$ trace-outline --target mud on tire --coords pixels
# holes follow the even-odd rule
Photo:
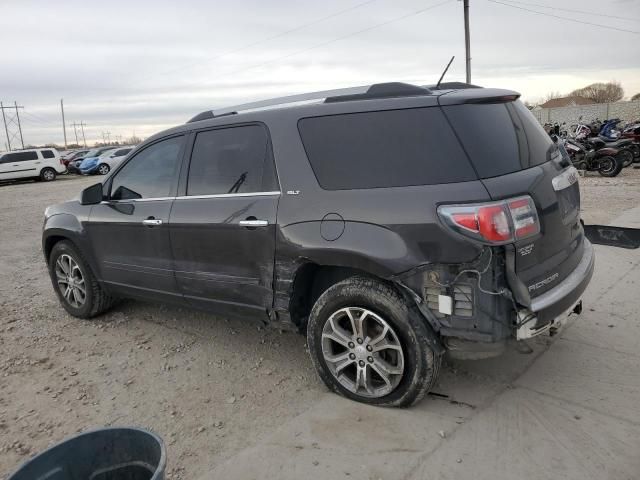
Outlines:
[[[361,402],[380,406],[397,407],[405,407],[417,403],[435,383],[439,372],[442,356],[435,353],[431,347],[433,334],[416,311],[410,307],[400,294],[390,286],[371,278],[361,277],[352,277],[336,284],[325,291],[319,298],[312,309],[307,328],[307,337],[311,358],[319,375],[329,389],[346,397]],[[326,334],[325,326],[333,314],[349,307],[365,309],[386,320],[402,348],[404,364],[400,380],[391,391],[381,396],[367,396],[353,391],[338,380],[323,352],[323,330]]]

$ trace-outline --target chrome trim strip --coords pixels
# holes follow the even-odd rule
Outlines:
[[[271,191],[269,192],[260,192],[238,193],[222,194],[202,195],[167,197],[159,197],[135,199],[111,200],[103,200],[100,204],[124,203],[137,202],[149,202],[154,201],[175,200],[198,199],[221,198],[246,197],[263,196],[274,196],[281,195],[281,191]]]
[[[263,196],[274,196],[281,195],[281,191],[271,191],[269,192],[259,192],[241,193],[219,194],[205,195],[179,196],[175,197],[176,200],[197,199],[222,198],[244,197]]]
[[[559,285],[548,291],[532,299],[530,310],[536,312],[543,310],[556,303],[576,289],[590,273],[593,267],[595,260],[594,250],[592,245],[585,237],[584,242],[584,251],[582,259],[578,265]]]
[[[152,198],[129,199],[115,200],[104,200],[100,203],[103,204],[126,203],[137,202],[146,202],[157,201],[174,200],[176,197],[154,197]]]

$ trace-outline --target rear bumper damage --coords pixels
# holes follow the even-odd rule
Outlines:
[[[518,325],[515,337],[519,340],[532,337],[553,329],[570,314],[581,310],[581,298],[592,277],[595,264],[595,253],[591,243],[585,238],[582,258],[575,269],[558,285],[552,289],[532,299],[528,309],[522,309],[517,312]]]
[[[418,307],[427,321],[440,336],[451,355],[460,358],[486,358],[498,355],[502,352],[509,338],[526,339],[547,332],[554,333],[569,314],[581,311],[581,298],[592,277],[595,263],[594,248],[585,238],[582,257],[575,269],[556,287],[531,299],[524,284],[515,275],[509,275],[513,261],[507,248],[501,253],[496,249],[493,254],[484,252],[473,262],[462,265],[431,265],[402,279],[402,285],[412,291]]]

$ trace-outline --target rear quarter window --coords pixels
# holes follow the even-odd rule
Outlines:
[[[55,156],[54,152],[50,150],[45,150],[41,151],[43,158],[47,159],[54,158]]]
[[[420,108],[345,114],[300,119],[297,125],[309,161],[320,186],[328,190],[357,189],[395,187],[449,183],[475,180],[476,176],[465,154],[439,107]]]
[[[555,148],[554,144],[535,118],[520,101],[507,103],[455,105],[444,107],[444,111],[458,135],[480,178],[488,178],[503,175],[525,169],[544,163],[550,159],[550,154]]]

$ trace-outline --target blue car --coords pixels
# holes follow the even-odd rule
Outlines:
[[[94,173],[98,166],[98,157],[88,157],[83,160],[80,165],[79,168],[81,174],[89,174]]]

